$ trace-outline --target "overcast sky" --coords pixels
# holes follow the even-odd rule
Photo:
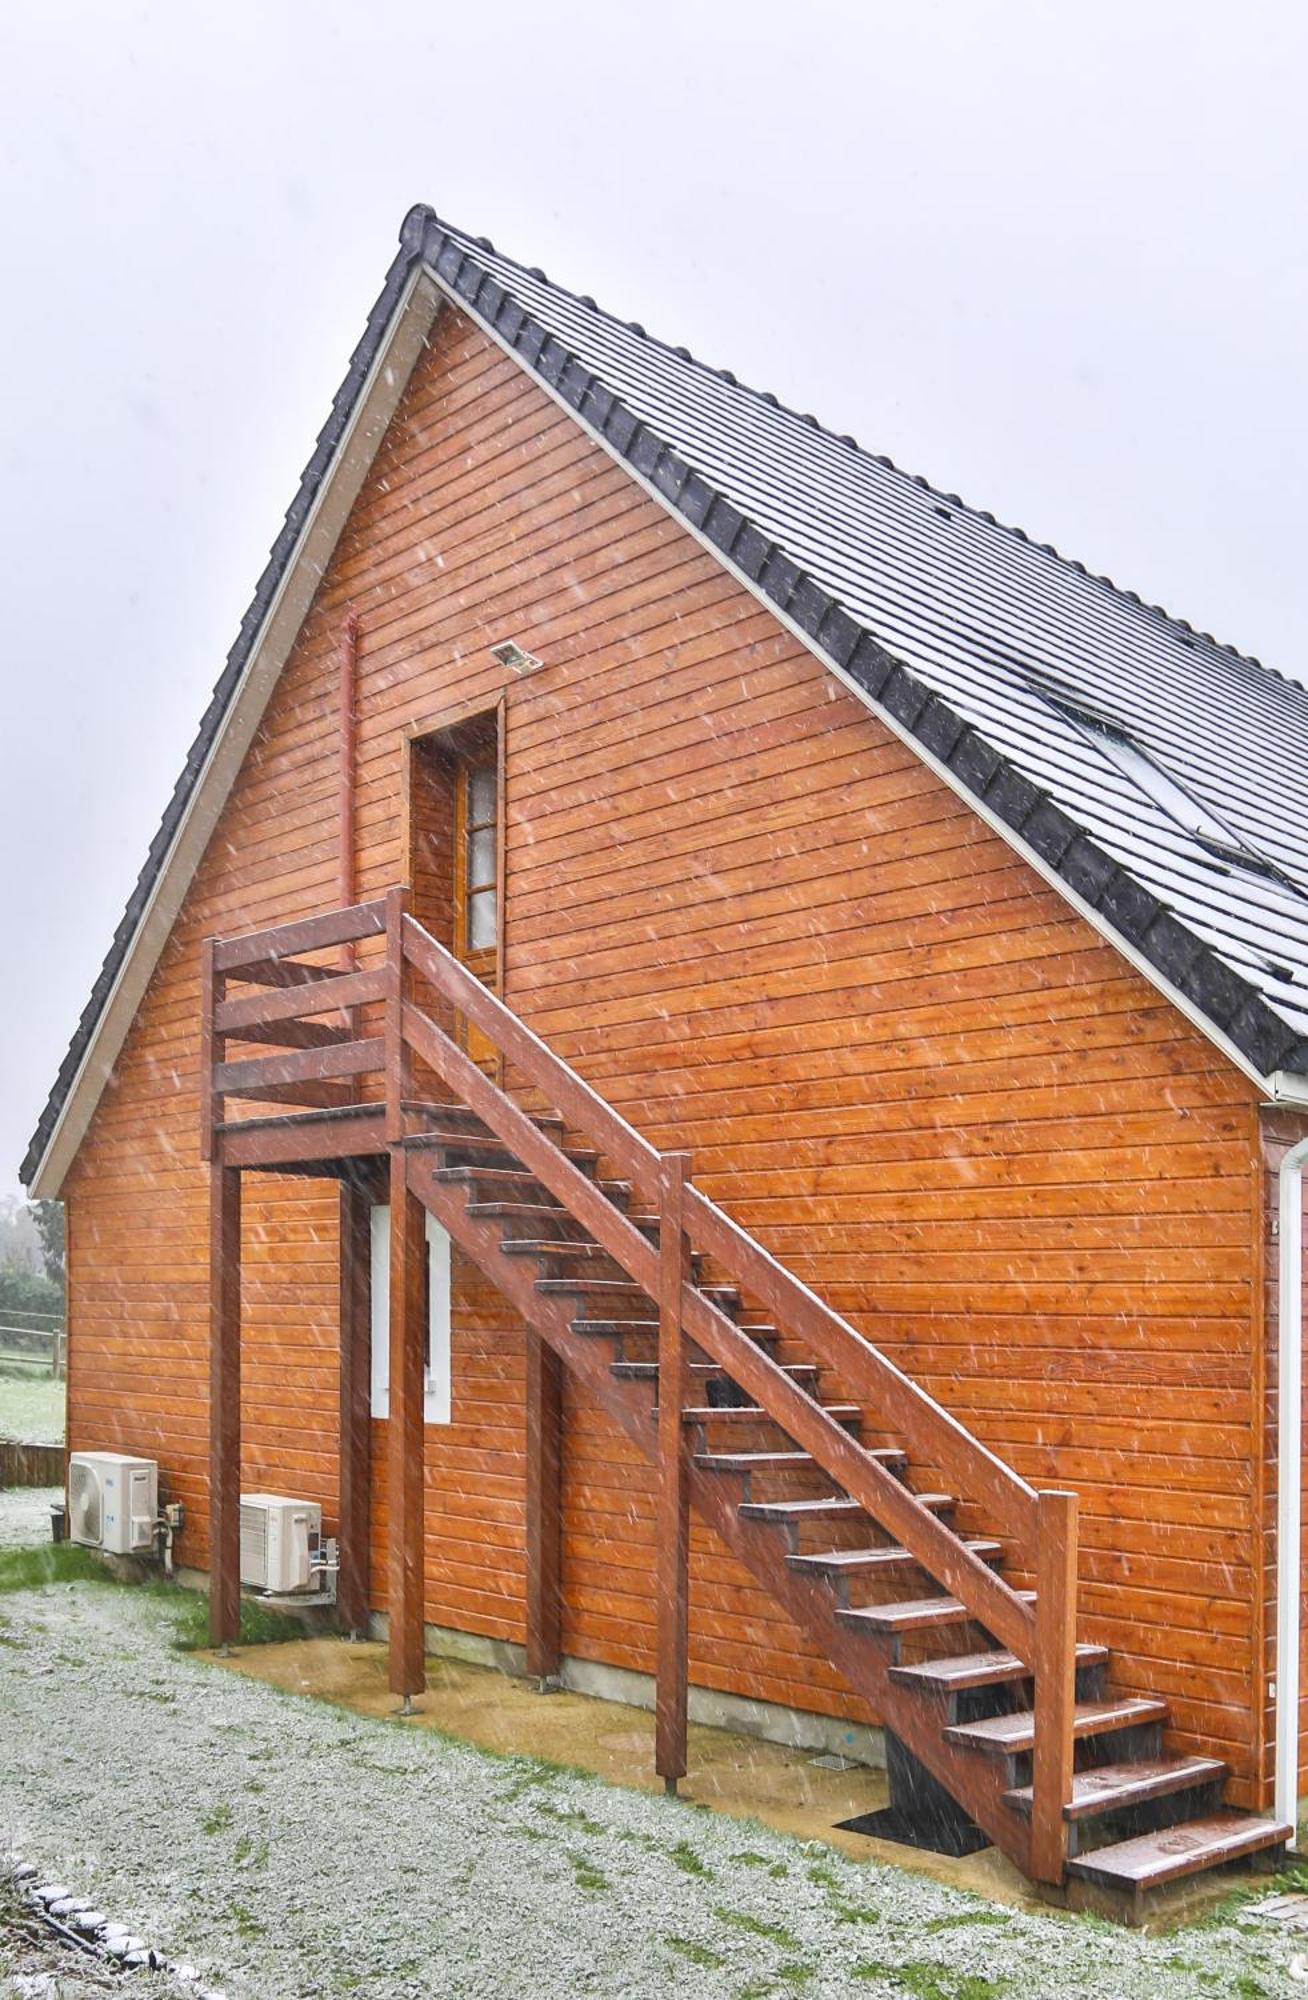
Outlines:
[[[0,559],[3,565],[0,841],[5,886],[0,991],[0,1191],[16,1182],[16,1167],[303,465],[414,200],[760,386],[1298,678],[1308,678],[1304,569],[1305,118],[1308,11],[1296,4],[1054,4],[1007,0],[600,4],[249,4],[140,6],[5,6],[0,18]]]

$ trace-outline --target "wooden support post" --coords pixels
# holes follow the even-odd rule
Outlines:
[[[562,1640],[561,1591],[562,1534],[561,1499],[563,1402],[562,1365],[557,1354],[534,1328],[526,1328],[526,1444],[527,1674],[542,1683],[557,1677],[560,1668]]]
[[[656,1612],[657,1621],[656,1770],[672,1794],[687,1768],[689,1529],[689,1466],[683,1417],[689,1379],[682,1313],[682,1288],[690,1274],[689,1246],[685,1231],[685,1188],[690,1166],[689,1154],[666,1154],[660,1162],[660,1200],[657,1481]]]
[[[211,1644],[222,1647],[238,1639],[240,1626],[241,1286],[241,1171],[214,1164],[209,1168],[210,1336],[210,1574],[209,1625]]]
[[[341,1181],[339,1196],[339,1320],[340,1342],[339,1389],[339,1566],[336,1603],[341,1624],[349,1631],[364,1632],[369,1618],[369,1582],[371,1399],[370,1203],[362,1190],[349,1181]]]
[[[403,942],[404,892],[402,888],[392,888],[385,896],[386,987],[384,1042],[386,1124],[386,1139],[393,1144],[403,1136],[403,1101],[405,1096],[408,1061],[403,1029],[402,1013],[405,983]]]
[[[390,1543],[388,1608],[389,1618],[389,1686],[408,1706],[410,1697],[425,1689],[424,1636],[424,1344],[422,1321],[426,1249],[425,1210],[407,1186],[407,1161],[403,1147],[395,1146],[390,1153],[390,1175],[388,1500]]]
[[[1072,1796],[1076,1667],[1076,1627],[1078,1555],[1077,1494],[1064,1491],[1041,1491],[1037,1499],[1037,1532],[1035,1658],[1035,1730],[1031,1835],[1031,1873],[1037,1881],[1061,1885],[1065,1872],[1068,1831],[1063,1809]]]

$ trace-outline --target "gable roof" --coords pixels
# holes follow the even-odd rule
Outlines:
[[[23,1162],[23,1181],[34,1185],[74,1093],[97,1098],[117,1048],[92,1054],[108,1008],[137,950],[145,917],[178,861],[181,832],[296,566],[371,389],[380,405],[366,429],[369,458],[443,296],[478,322],[760,597],[1273,1095],[1278,1077],[1308,1076],[1308,693],[1268,669],[994,520],[784,406],[601,310],[418,207],[406,219],[395,259],[272,552]],[[309,552],[309,583],[319,576],[329,548]],[[176,907],[198,853],[169,900]],[[357,453],[346,505],[361,478]]]

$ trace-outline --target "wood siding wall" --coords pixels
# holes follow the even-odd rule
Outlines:
[[[347,609],[359,611],[358,891],[384,890],[402,871],[404,734],[507,695],[506,998],[659,1147],[689,1146],[704,1187],[1035,1482],[1075,1485],[1082,1495],[1086,1627],[1113,1645],[1122,1683],[1169,1696],[1181,1744],[1227,1754],[1249,1800],[1261,1750],[1251,1683],[1263,1609],[1255,1573],[1253,1321],[1259,1304],[1261,1205],[1253,1092],[1234,1070],[489,342],[448,310],[416,371],[232,795],[72,1175],[70,1442],[152,1452],[189,1512],[183,1561],[205,1562],[205,1206],[196,1114],[200,939],[331,908],[336,901],[336,646]],[[436,1622],[518,1640],[523,1626],[522,1341],[510,1313],[460,1261],[453,1346],[455,1423],[428,1436],[428,1616]],[[310,1183],[249,1180],[246,1213],[245,1478],[320,1496],[330,1517],[335,1491],[335,1195]],[[651,1481],[629,1446],[584,1396],[568,1393],[565,1647],[572,1653],[648,1669],[652,1651]],[[691,1670],[697,1682],[831,1712],[854,1712],[843,1689],[709,1535],[696,1531]],[[507,677],[487,649],[514,637],[546,663],[539,674]],[[375,1534],[384,1532],[385,1464],[378,1449]]]

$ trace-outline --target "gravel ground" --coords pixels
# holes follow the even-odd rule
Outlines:
[[[658,1798],[335,1709],[223,1671],[172,1649],[173,1607],[159,1593],[67,1582],[0,1596],[0,1847],[6,1842],[235,2000],[364,1993],[372,2000],[589,1995],[655,2000],[674,1994],[714,2000],[916,1994],[923,2000],[1024,2000],[1306,1995],[1308,1966],[1295,1978],[1300,1941],[1239,1913],[1161,1938],[1143,1938],[1085,1918],[1033,1917],[994,1907],[906,1871],[852,1863],[833,1851]],[[100,1991],[71,1984],[26,1989],[9,1978],[0,1993]]]

